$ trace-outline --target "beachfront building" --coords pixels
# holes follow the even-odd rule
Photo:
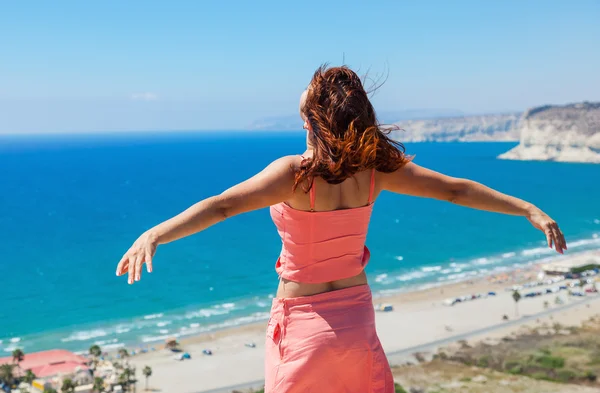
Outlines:
[[[600,269],[600,253],[586,254],[578,257],[576,256],[568,259],[560,260],[542,265],[542,268],[545,274],[552,275],[567,275],[572,274],[576,275],[589,270],[596,270]]]
[[[24,358],[20,363],[16,371],[17,375],[24,374],[26,370],[30,370],[35,374],[38,379],[34,381],[31,386],[31,392],[43,392],[45,387],[53,387],[57,389],[65,378],[70,378],[79,385],[78,387],[83,388],[92,383],[93,379],[88,366],[88,359],[65,350],[52,350],[33,353],[27,353]],[[0,364],[13,363],[12,357],[0,358]],[[91,390],[91,384],[89,389],[83,389],[77,390],[77,392],[86,393]]]

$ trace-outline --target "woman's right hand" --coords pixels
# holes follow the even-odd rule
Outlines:
[[[124,255],[118,264],[116,272],[117,277],[128,273],[128,283],[131,284],[141,279],[142,266],[145,262],[148,273],[152,273],[152,259],[155,253],[158,244],[156,235],[149,231],[141,235]]]

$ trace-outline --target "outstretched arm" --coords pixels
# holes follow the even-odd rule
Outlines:
[[[119,262],[116,273],[118,276],[129,273],[128,282],[131,284],[141,278],[142,265],[146,263],[148,272],[152,272],[152,259],[158,245],[168,243],[199,232],[232,216],[269,206],[289,199],[293,193],[294,173],[293,168],[295,157],[287,156],[274,161],[262,171],[251,178],[230,188],[219,195],[211,197],[197,203],[176,216],[150,229],[140,236]]]
[[[478,209],[513,215],[524,216],[531,222],[533,226],[545,233],[549,248],[553,245],[560,254],[567,248],[564,237],[557,224],[547,215],[533,204],[511,196],[501,193],[474,181],[451,177],[419,166],[411,162],[392,173],[382,175],[382,188],[397,193],[449,201],[456,204]]]

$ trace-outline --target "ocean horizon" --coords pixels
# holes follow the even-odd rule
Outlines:
[[[282,246],[266,209],[235,217],[192,237],[159,247],[152,274],[143,273],[141,281],[129,286],[124,277],[115,277],[116,263],[140,233],[203,199],[221,192],[256,173],[279,156],[302,153],[306,147],[304,132],[216,132],[143,133],[76,135],[0,136],[0,172],[3,176],[0,197],[0,251],[5,301],[0,313],[0,357],[18,347],[27,352],[55,348],[83,351],[96,343],[105,349],[156,345],[168,337],[182,337],[266,319],[278,281],[273,267]],[[526,219],[473,210],[443,202],[383,193],[376,201],[367,241],[372,255],[367,271],[373,291],[377,295],[464,280],[529,265],[543,258],[560,257],[546,246],[543,234],[532,227]],[[407,154],[414,154],[417,164],[454,176],[469,178],[536,204],[557,221],[568,239],[569,253],[600,248],[600,165],[496,160],[517,143],[406,143]]]

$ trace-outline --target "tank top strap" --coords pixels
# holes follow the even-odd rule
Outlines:
[[[371,173],[370,184],[369,196],[368,203],[369,205],[373,203],[373,198],[375,182],[375,168],[373,168]]]
[[[314,179],[313,179],[309,193],[310,197],[310,211],[313,212],[314,212],[315,202],[315,188],[316,188]]]

